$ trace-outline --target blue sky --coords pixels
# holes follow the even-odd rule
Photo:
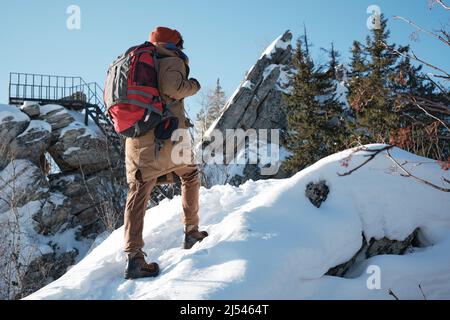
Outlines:
[[[189,1],[183,0],[155,1],[57,0],[23,1],[2,1],[0,13],[0,103],[8,103],[8,72],[21,72],[80,76],[89,82],[103,83],[108,64],[123,51],[130,46],[147,40],[149,32],[156,26],[161,25],[178,29],[184,35],[186,51],[191,61],[192,76],[198,78],[204,88],[212,88],[219,76],[228,96],[232,94],[246,72],[254,63],[266,46],[289,28],[297,38],[301,33],[305,22],[312,43],[314,55],[319,61],[326,58],[319,48],[329,46],[332,41],[346,60],[353,39],[363,40],[368,32],[366,22],[369,16],[366,12],[369,5],[378,5],[386,16],[403,15],[430,29],[435,29],[448,22],[450,14],[437,7],[430,11],[427,6],[428,0],[279,0],[275,1],[253,0],[199,0]],[[412,45],[417,54],[445,69],[450,70],[449,48],[424,35]],[[391,20],[392,41],[407,45],[413,29],[402,22]],[[67,30],[67,7],[73,4],[81,8],[81,30]],[[196,114],[200,97],[187,99],[190,115]]]

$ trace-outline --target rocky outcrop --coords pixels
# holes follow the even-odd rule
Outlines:
[[[34,103],[26,103],[21,107],[0,105],[0,222],[0,242],[5,244],[0,253],[0,277],[8,264],[2,263],[15,255],[23,257],[16,261],[19,278],[7,280],[21,285],[20,289],[17,284],[10,293],[17,297],[30,293],[61,276],[80,256],[77,247],[84,247],[107,229],[113,229],[119,226],[123,221],[121,217],[126,195],[126,187],[122,156],[109,146],[101,130],[92,122],[84,125],[84,114],[58,105],[39,106]],[[49,172],[49,160],[54,161],[59,172]],[[0,291],[0,299],[6,296]],[[7,246],[13,242],[15,246]]]
[[[123,221],[121,209],[124,205],[124,200],[126,196],[126,187],[125,182],[120,177],[120,172],[108,170],[104,170],[91,175],[86,175],[79,173],[62,173],[49,176],[50,189],[57,192],[72,201],[63,204],[63,208],[70,212],[70,218],[68,221],[68,228],[78,226],[79,228],[78,237],[93,238],[104,230],[104,222],[110,218],[118,219],[115,223],[120,226]]]
[[[214,130],[218,130],[225,136],[227,129],[278,129],[282,138],[276,141],[268,134],[267,144],[275,143],[277,147],[283,144],[283,133],[286,129],[287,124],[286,113],[286,104],[283,96],[291,90],[292,69],[291,65],[292,55],[292,48],[291,43],[292,35],[288,30],[270,45],[257,62],[248,72],[245,79],[227,103],[220,117],[211,127],[206,134],[205,142],[201,147],[206,148],[212,140]],[[251,179],[255,180],[271,178],[283,178],[288,176],[280,167],[272,174],[263,174],[261,170],[267,163],[240,165],[244,167],[238,170],[229,168],[217,169],[218,164],[208,164],[208,159],[205,159],[206,165],[205,170],[206,180],[215,180],[207,185],[231,183],[237,185]],[[238,139],[236,143],[235,158],[245,147],[245,139]],[[217,179],[218,171],[229,172],[238,172],[238,174],[224,175],[222,179]],[[234,137],[225,142],[224,145],[233,143]],[[227,164],[231,163],[233,158],[227,158]]]

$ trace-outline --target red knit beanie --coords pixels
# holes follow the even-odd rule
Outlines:
[[[150,42],[155,43],[172,43],[176,45],[181,39],[181,34],[176,30],[164,27],[157,27],[150,35]]]

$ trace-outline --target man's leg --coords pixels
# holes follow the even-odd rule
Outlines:
[[[140,251],[144,246],[143,236],[142,235],[144,222],[144,218],[151,192],[155,185],[155,179],[148,182],[143,182],[139,170],[136,176],[137,178],[135,183],[131,183],[127,198],[124,217],[125,241],[125,252],[130,253]]]
[[[125,279],[134,279],[146,277],[156,277],[159,273],[159,267],[157,263],[146,263],[145,258],[145,254],[142,250],[144,244],[142,232],[143,232],[144,218],[149,198],[156,181],[143,182],[139,170],[136,175],[137,181],[134,183],[130,184],[130,189],[128,193],[124,219],[125,231],[125,251],[127,254],[127,265],[124,274]]]
[[[199,217],[198,213],[199,209],[199,197],[200,181],[199,172],[196,166],[189,166],[174,172],[180,177],[182,184],[182,200],[184,229],[186,235],[185,237],[184,248],[189,249],[197,242],[201,241],[209,235],[204,231],[199,231],[198,227],[199,223]]]
[[[200,181],[199,172],[196,166],[189,166],[174,172],[180,177],[182,184],[182,196],[183,218],[183,222],[185,226],[192,226],[190,225],[198,226],[199,222],[199,217],[198,213],[199,209],[199,197]]]

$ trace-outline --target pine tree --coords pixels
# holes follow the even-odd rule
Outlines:
[[[336,80],[338,79],[337,74],[339,64],[338,60],[340,56],[339,52],[336,50],[335,49],[333,41],[331,44],[331,49],[328,51],[329,55],[328,71],[327,72],[329,77]]]
[[[217,79],[216,86],[214,90],[210,90],[204,98],[202,102],[202,106],[199,112],[196,117],[196,129],[198,134],[202,137],[207,130],[220,115],[224,106],[225,106],[226,102],[225,92],[223,90],[220,84],[220,79]]]
[[[387,19],[381,16],[380,28],[372,30],[371,34],[367,37],[365,46],[363,49],[358,42],[354,43],[352,51],[353,55],[352,60],[352,78],[350,84],[350,88],[349,101],[357,116],[357,124],[364,129],[366,134],[361,136],[361,141],[365,143],[376,142],[388,142],[392,133],[400,126],[399,115],[395,108],[395,95],[393,82],[397,57],[393,52],[396,44],[388,44],[390,32],[387,28]]]
[[[336,100],[336,84],[334,79],[330,77],[329,70],[323,71],[321,67],[315,67],[313,60],[310,56],[306,33],[305,36],[297,41],[297,46],[293,61],[293,65],[297,71],[293,80],[293,91],[291,95],[286,97],[288,109],[287,115],[288,127],[286,146],[291,155],[284,164],[287,171],[296,172],[331,154],[341,150],[347,133],[346,125],[342,113],[342,105]]]

